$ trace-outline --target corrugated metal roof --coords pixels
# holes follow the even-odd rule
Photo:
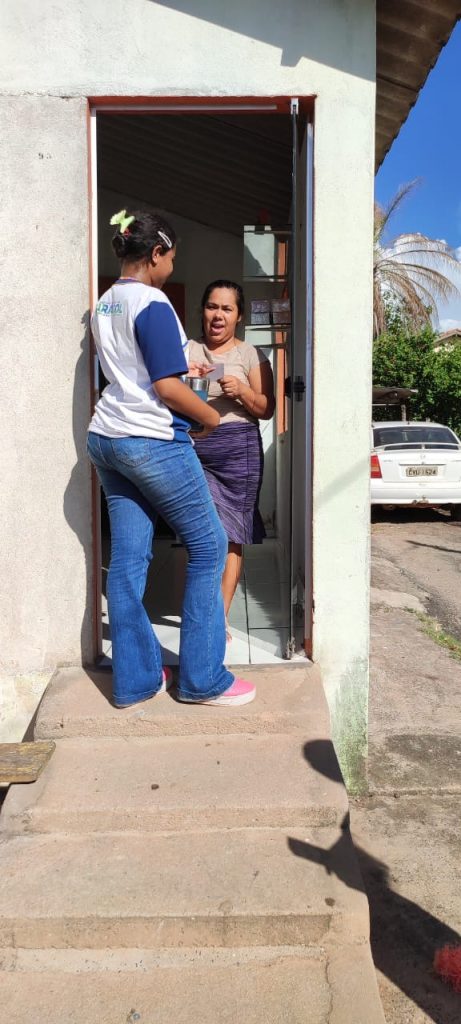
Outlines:
[[[376,165],[380,165],[417,99],[420,90],[461,14],[460,0],[377,0],[377,95],[376,118]]]
[[[98,119],[99,182],[102,186],[199,222],[241,235],[244,224],[256,222],[260,210],[266,210],[273,226],[282,227],[288,223],[291,198],[291,127],[289,118],[279,115],[161,115],[156,117],[133,115],[101,114]]]

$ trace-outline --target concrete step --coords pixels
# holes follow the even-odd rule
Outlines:
[[[157,832],[237,827],[316,827],[340,825],[348,810],[348,803],[331,742],[324,740],[304,744],[299,736],[224,735],[220,736],[130,738],[66,739],[59,743],[47,768],[33,785],[11,787],[0,818],[0,832],[92,832],[140,830]],[[323,772],[314,769],[308,760],[314,756],[323,756]]]
[[[369,932],[368,906],[349,833],[335,828],[303,829],[242,829],[153,836],[147,833],[69,835],[3,836],[0,845],[0,947],[123,947],[158,948],[176,946],[230,947],[234,946],[351,943],[367,941]]]
[[[4,951],[0,983],[4,1018],[10,1024],[135,1024],[232,1024],[242,1021],[246,1024],[385,1024],[378,993],[373,965],[367,947],[358,946],[346,951],[330,951],[326,956],[321,950],[274,948],[270,950],[257,948],[216,951],[186,949],[154,954],[149,949],[84,951],[54,950],[43,958],[39,952],[23,950]]]
[[[9,1024],[167,1024],[235,1024],[384,1024],[370,952],[368,906],[349,833],[340,827],[347,814],[347,799],[331,743],[328,711],[318,671],[312,665],[292,665],[241,669],[258,687],[258,699],[246,708],[234,709],[182,705],[168,694],[122,712],[109,704],[111,673],[64,669],[55,675],[37,716],[36,737],[60,739],[46,772],[30,787],[12,787],[2,810],[0,843],[0,982],[4,1015]]]
[[[109,703],[112,675],[106,671],[95,672],[78,668],[59,669],[49,684],[38,712],[34,738],[60,738],[80,736],[168,736],[249,734],[302,733],[305,737],[320,738],[330,735],[329,716],[318,669],[306,661],[299,664],[234,668],[236,675],[242,675],[257,684],[258,696],[254,702],[244,707],[232,708],[183,704],[174,699],[174,690],[126,710],[117,710]]]

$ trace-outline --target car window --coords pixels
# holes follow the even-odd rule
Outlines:
[[[455,436],[449,428],[441,426],[421,425],[415,426],[410,424],[396,427],[374,427],[373,431],[375,447],[406,449],[414,447],[427,446],[441,448],[459,448],[458,442]]]

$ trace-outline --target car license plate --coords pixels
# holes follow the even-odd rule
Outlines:
[[[406,468],[406,475],[409,477],[423,476],[425,477],[432,476],[436,476],[438,472],[438,466],[411,466]]]

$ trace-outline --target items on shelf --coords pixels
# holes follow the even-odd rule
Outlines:
[[[275,299],[271,301],[271,320],[273,325],[282,325],[291,324],[291,308],[289,299]]]
[[[251,305],[250,322],[252,326],[270,325],[271,321],[271,304],[269,300],[252,300]]]
[[[251,326],[282,326],[291,324],[291,308],[289,299],[283,299],[263,300],[259,299],[251,301],[250,322]]]

